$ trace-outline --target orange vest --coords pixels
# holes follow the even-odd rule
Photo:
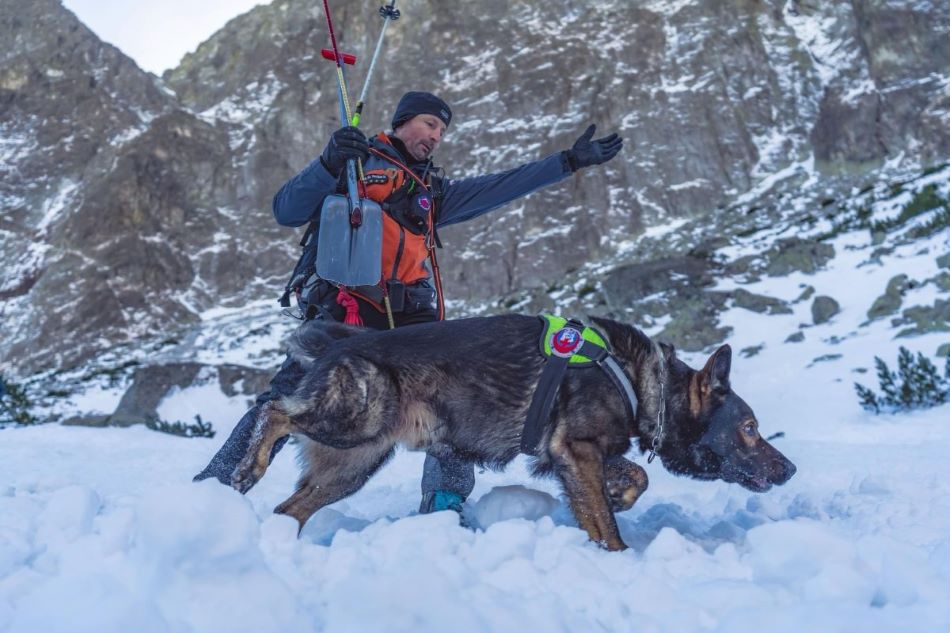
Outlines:
[[[382,264],[383,280],[396,279],[408,286],[429,278],[429,271],[424,265],[434,247],[433,241],[434,206],[429,212],[428,229],[425,234],[415,234],[404,227],[387,213],[383,213]],[[383,158],[380,153],[371,153],[371,161],[375,163],[388,163],[387,167],[376,167],[364,171],[364,181],[363,196],[381,204],[410,178],[416,181],[416,187],[427,185],[410,173],[408,167],[399,165],[391,158]],[[362,287],[352,292],[372,304],[381,311],[385,311],[380,302],[379,292],[373,292],[370,287]],[[375,138],[391,146],[390,140],[383,132]],[[440,286],[437,268],[433,273],[437,286]]]

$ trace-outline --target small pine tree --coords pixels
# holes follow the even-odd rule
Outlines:
[[[30,411],[33,405],[23,389],[15,384],[7,381],[0,375],[0,425],[12,423],[23,425],[37,424],[38,420]]]
[[[217,432],[213,430],[211,423],[203,421],[200,415],[195,415],[195,424],[186,424],[180,421],[172,423],[167,422],[155,417],[148,418],[145,423],[147,428],[156,431],[186,437],[202,437],[213,438]]]
[[[934,364],[919,351],[916,357],[907,349],[902,346],[899,351],[897,372],[893,372],[881,358],[875,356],[875,363],[881,392],[880,396],[865,386],[855,382],[855,388],[861,405],[864,409],[877,413],[884,411],[903,411],[936,406],[950,401],[950,357],[946,360],[943,377]]]

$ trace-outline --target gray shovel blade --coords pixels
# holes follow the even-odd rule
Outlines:
[[[361,199],[362,221],[358,227],[351,226],[349,202],[344,195],[330,195],[325,198],[321,211],[316,264],[317,275],[326,280],[350,287],[378,284],[381,279],[381,262],[383,229],[382,210],[379,204],[369,199]]]

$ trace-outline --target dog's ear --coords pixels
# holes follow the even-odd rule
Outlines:
[[[671,363],[674,358],[676,357],[676,353],[674,345],[670,343],[660,342],[659,345],[662,350],[665,359],[667,363]]]
[[[588,319],[607,336],[611,343],[615,347],[629,347],[627,341],[630,337],[630,327],[613,320],[591,315],[588,315]]]
[[[732,355],[730,346],[727,344],[721,346],[709,359],[701,372],[704,386],[713,393],[724,394],[728,392],[730,388],[730,381],[729,376],[731,368],[731,361]]]

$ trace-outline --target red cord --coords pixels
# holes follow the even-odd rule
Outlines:
[[[336,301],[345,308],[346,314],[343,322],[348,325],[363,326],[364,324],[359,314],[359,305],[357,299],[348,292],[342,285],[339,289]]]

